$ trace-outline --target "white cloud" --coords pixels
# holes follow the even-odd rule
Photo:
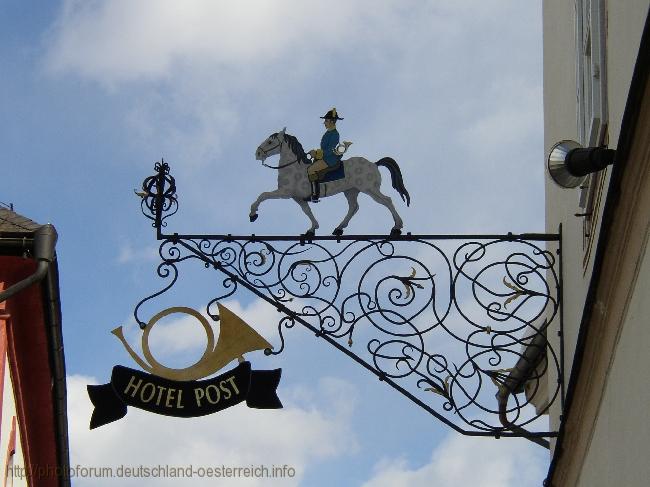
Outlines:
[[[145,246],[140,248],[136,248],[129,242],[125,242],[120,245],[118,256],[116,258],[117,263],[123,264],[146,261],[153,261],[160,258],[157,246]]]
[[[100,384],[95,378],[75,375],[68,378],[68,410],[71,453],[71,466],[109,466],[115,473],[120,465],[154,467],[159,465],[204,467],[266,465],[270,469],[274,466],[288,465],[295,469],[296,474],[294,478],[272,479],[240,478],[236,479],[192,478],[190,484],[200,486],[228,486],[234,484],[253,487],[271,485],[296,486],[310,468],[319,463],[354,453],[358,449],[350,421],[355,402],[352,386],[341,380],[329,378],[321,379],[310,392],[316,403],[310,403],[290,389],[282,390],[282,382],[278,391],[285,408],[278,410],[252,410],[241,404],[209,416],[191,419],[165,417],[130,408],[125,418],[93,430],[88,429],[92,408],[86,390],[86,384]],[[143,478],[127,479],[73,478],[74,485],[84,486],[115,485],[137,485],[142,486],[177,485],[178,479]],[[312,404],[327,404],[326,412]]]
[[[490,170],[504,170],[503,162],[517,163],[517,159],[508,157],[513,148],[535,136],[536,130],[539,134],[543,130],[542,109],[542,92],[541,83],[534,85],[524,78],[509,73],[495,82],[486,84],[487,101],[482,105],[479,113],[474,112],[474,119],[458,133],[457,145],[464,143],[468,145],[469,153],[476,158],[484,158]]]
[[[46,63],[52,73],[71,74],[111,88],[133,100],[123,118],[127,132],[135,147],[166,156],[183,188],[183,205],[196,207],[204,221],[227,220],[230,226],[246,218],[248,207],[229,187],[247,171],[251,201],[276,175],[251,164],[255,144],[284,125],[307,146],[318,143],[320,124],[311,120],[331,103],[346,111],[345,136],[354,141],[354,153],[375,160],[388,154],[398,159],[415,204],[408,210],[397,204],[407,225],[418,218],[443,231],[448,227],[470,232],[505,224],[486,217],[485,208],[498,207],[503,215],[514,216],[527,223],[522,208],[527,208],[526,190],[537,173],[520,168],[531,166],[531,160],[521,161],[522,145],[541,125],[541,92],[538,79],[531,83],[530,74],[539,64],[537,55],[515,46],[536,30],[534,10],[515,1],[357,1],[305,2],[300,0],[198,1],[175,2],[170,0],[83,2],[68,0],[48,38]],[[372,234],[391,225],[387,212],[373,203],[364,203],[350,230]],[[453,203],[464,218],[453,218],[444,211],[431,212],[425,201],[434,204],[459,185],[464,186]],[[503,191],[489,190],[503,185],[514,186],[516,205],[502,197]],[[287,210],[294,218],[301,231],[304,225],[298,207]],[[269,217],[262,216],[250,230],[260,234]],[[263,214],[290,203],[271,203],[263,206]],[[321,204],[317,216],[326,229],[322,213],[334,213]],[[222,192],[216,204],[209,203],[216,185]],[[193,188],[182,177],[191,171]],[[490,201],[490,205],[475,205],[478,198]],[[195,180],[200,167],[203,184]],[[392,188],[385,191],[396,200]]]
[[[225,1],[190,0],[182,2],[170,0],[145,0],[137,2],[118,0],[88,2],[76,0],[67,0],[51,35],[48,65],[53,72],[72,72],[108,84],[119,82],[170,77],[185,62],[215,65],[223,68],[255,65],[258,70],[286,55],[288,49],[331,48],[345,45],[352,39],[367,37],[378,21],[390,20],[390,13],[399,7],[399,2],[391,1],[384,7],[372,2],[306,2],[295,0],[229,2]]]
[[[229,2],[225,1],[190,0],[185,1],[161,0],[86,2],[66,0],[58,19],[51,28],[47,41],[45,65],[49,73],[57,75],[70,74],[98,83],[112,93],[119,92],[131,101],[123,118],[125,127],[137,147],[147,146],[157,155],[161,153],[178,168],[182,165],[193,169],[209,164],[223,149],[224,145],[241,130],[240,117],[250,115],[241,105],[247,105],[268,112],[272,104],[276,114],[291,108],[278,106],[280,100],[288,95],[291,106],[296,92],[314,84],[314,78],[319,78],[324,63],[335,66],[349,54],[351,45],[356,53],[364,44],[373,52],[383,52],[385,47],[400,29],[394,21],[402,2],[338,1],[325,3],[294,0]],[[244,156],[238,155],[235,160],[244,159],[254,151],[251,145]]]
[[[404,459],[386,459],[377,465],[373,476],[362,487],[428,487],[432,485],[440,487],[476,486],[487,487],[523,487],[540,485],[544,476],[548,454],[545,450],[525,440],[464,437],[454,433],[436,447],[429,463],[419,467],[410,467]]]
[[[145,144],[155,148],[156,155],[161,154],[177,168],[181,165],[191,168],[200,167],[222,150],[223,141],[232,137],[238,127],[239,119],[235,105],[221,85],[192,77],[181,76],[174,83],[171,90],[149,90],[135,98],[125,117],[125,125],[134,141],[139,145]]]
[[[185,314],[172,314],[168,320],[162,320],[153,327],[150,336],[150,346],[154,355],[162,357],[182,353],[187,357],[187,353],[197,352],[191,361],[198,360],[206,345],[206,334],[200,322],[192,316]],[[201,313],[206,319],[208,324],[212,324],[212,320],[203,309]],[[218,329],[216,330],[212,327],[215,340],[218,335]],[[188,362],[186,366],[191,365]]]

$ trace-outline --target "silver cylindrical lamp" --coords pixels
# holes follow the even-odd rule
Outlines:
[[[577,142],[570,140],[563,140],[552,147],[547,160],[547,168],[552,179],[560,186],[564,188],[574,188],[580,185],[585,179],[587,175],[601,170],[614,163],[615,150],[601,147],[589,148],[584,148]]]

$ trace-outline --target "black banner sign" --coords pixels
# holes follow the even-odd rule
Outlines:
[[[245,401],[248,407],[262,409],[271,409],[282,408],[282,404],[277,396],[276,391],[281,375],[281,369],[269,370],[251,370],[251,362],[242,362],[235,368],[214,378],[198,381],[174,381],[122,366],[114,366],[110,383],[101,385],[87,385],[87,391],[95,408],[90,421],[90,430],[120,419],[126,415],[128,405],[163,415],[181,417],[193,417],[211,414]]]

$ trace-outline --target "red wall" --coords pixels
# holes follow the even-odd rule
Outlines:
[[[6,329],[6,348],[14,393],[22,448],[30,486],[37,487],[58,486],[55,422],[52,384],[53,378],[44,311],[44,301],[41,289],[41,284],[37,283],[15,295],[6,302],[4,312],[0,307],[0,328]],[[35,271],[36,265],[34,261],[17,257],[0,257],[0,281],[6,288],[28,276]]]

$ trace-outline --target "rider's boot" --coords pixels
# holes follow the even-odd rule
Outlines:
[[[320,185],[318,181],[312,181],[311,184],[311,195],[303,199],[306,201],[315,203],[319,202],[320,190]]]
[[[312,202],[316,203],[319,202],[320,192],[320,183],[316,180],[312,185]]]

